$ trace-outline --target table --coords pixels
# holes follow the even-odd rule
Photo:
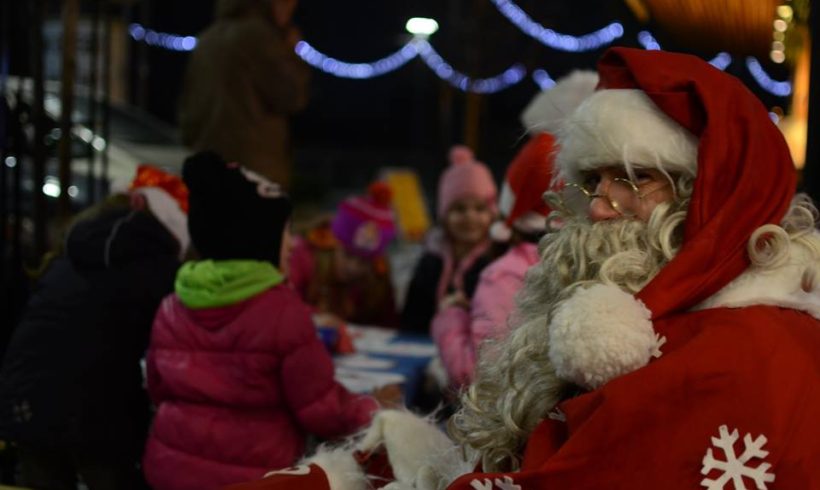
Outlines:
[[[358,393],[368,393],[377,388],[391,384],[401,384],[405,402],[409,406],[415,403],[424,380],[427,367],[437,352],[435,345],[429,337],[412,334],[399,333],[397,330],[348,324],[347,327],[356,350],[354,354],[333,357],[336,370],[336,379],[350,391]]]

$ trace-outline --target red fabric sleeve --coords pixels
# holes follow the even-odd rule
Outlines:
[[[310,318],[306,315],[299,315],[288,319],[301,324],[287,327],[303,332],[302,341],[296,345],[284,356],[281,371],[281,383],[287,404],[293,412],[301,425],[311,433],[324,438],[334,438],[350,434],[368,423],[379,406],[372,397],[350,393],[334,379],[334,366],[328,352],[316,335]]]
[[[289,262],[288,282],[303,300],[305,300],[310,281],[315,268],[315,261],[309,244],[306,239],[299,237],[294,237],[294,243]]]

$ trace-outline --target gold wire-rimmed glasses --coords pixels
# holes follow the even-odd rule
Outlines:
[[[592,200],[596,198],[605,199],[618,214],[625,217],[635,217],[637,210],[635,205],[651,194],[669,186],[670,182],[664,182],[659,185],[653,185],[653,181],[640,185],[627,178],[619,178],[610,179],[606,188],[601,192],[595,192],[598,185],[597,180],[582,184],[570,182],[565,184],[564,188],[554,194],[557,198],[557,203],[563,210],[575,215],[587,213]]]

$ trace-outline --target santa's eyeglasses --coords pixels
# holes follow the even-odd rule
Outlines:
[[[637,183],[627,178],[618,178],[608,179],[606,186],[600,192],[596,192],[599,186],[599,180],[588,180],[583,183],[566,183],[563,189],[555,193],[550,200],[564,211],[574,215],[582,215],[587,213],[593,200],[597,198],[603,199],[620,215],[624,217],[634,217],[643,199],[651,194],[667,187],[671,183],[653,181],[642,183]]]

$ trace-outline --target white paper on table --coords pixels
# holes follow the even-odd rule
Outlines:
[[[394,343],[376,344],[367,346],[367,348],[361,350],[371,353],[385,354],[410,357],[432,357],[436,355],[437,349],[434,344],[427,344],[408,342],[392,342]]]
[[[396,330],[382,328],[348,324],[348,329],[351,335],[355,349],[359,352],[384,354],[411,357],[432,357],[436,355],[437,351],[436,346],[433,344],[405,341],[393,342],[397,335]]]
[[[338,368],[379,369],[389,369],[395,366],[396,362],[386,359],[372,357],[365,354],[354,354],[335,358],[334,363]]]
[[[339,367],[335,373],[335,379],[350,391],[357,393],[366,393],[387,385],[403,383],[406,379],[405,376],[397,373],[392,373],[365,371]]]
[[[369,327],[352,324],[347,324],[347,329],[356,348],[360,350],[368,350],[367,347],[371,345],[380,345],[389,342],[398,335],[396,330],[392,329],[373,327]]]

